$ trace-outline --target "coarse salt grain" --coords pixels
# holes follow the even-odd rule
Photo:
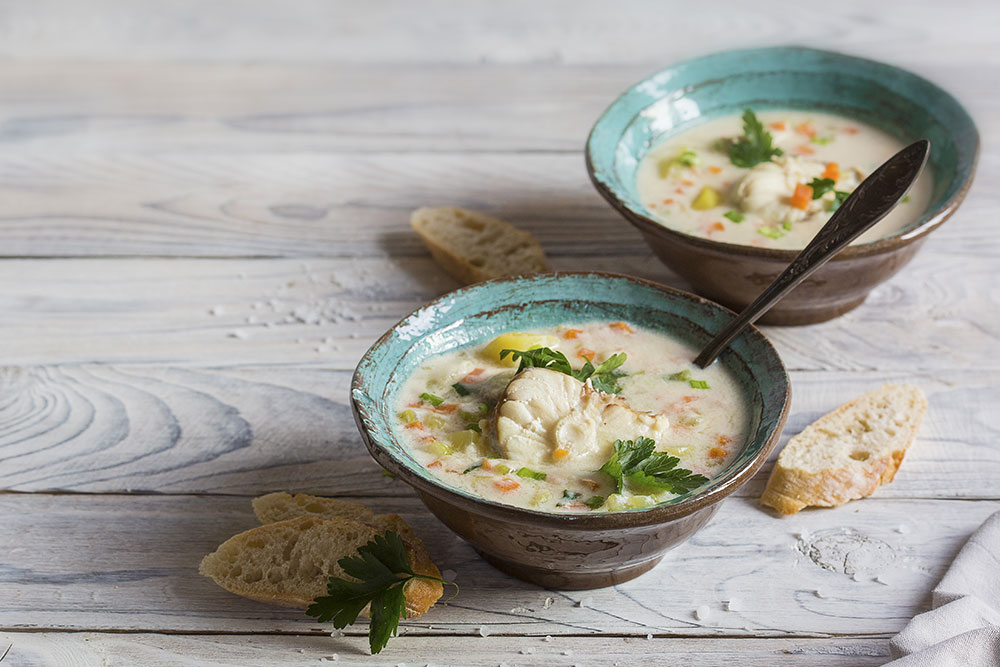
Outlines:
[[[527,647],[529,648],[524,648],[520,649],[520,654],[525,655],[531,655],[535,653],[535,649],[532,647]]]
[[[825,599],[828,597],[826,593],[823,589],[817,589],[814,591],[814,595],[818,598]]]
[[[652,640],[653,638],[653,634],[651,633],[647,633],[646,638],[648,640]]]
[[[912,530],[911,529],[908,525],[904,524],[900,524],[896,529],[897,533],[904,534],[908,533]]]
[[[874,580],[876,582],[883,585],[889,586],[891,584],[885,579],[884,579],[882,575],[877,575]]]
[[[543,639],[543,641],[548,642],[554,641],[551,635],[546,635]]]
[[[481,626],[478,630],[479,635],[483,637],[487,637],[491,634],[490,633],[489,629],[484,626]]]
[[[548,609],[554,604],[555,600],[553,597],[546,597],[543,606],[544,609]]]
[[[708,605],[701,605],[695,610],[694,615],[697,620],[704,620],[708,618],[711,612],[711,611]]]
[[[214,316],[222,315],[225,311],[224,306],[215,306],[209,310],[209,313]]]
[[[589,596],[580,599],[576,602],[575,606],[581,608],[592,607],[593,603],[593,598]]]
[[[239,329],[229,332],[228,336],[234,338],[243,340],[248,338],[248,334],[244,331]]]
[[[726,611],[732,612],[739,611],[740,607],[740,603],[736,598],[725,601],[724,606]]]
[[[563,652],[562,650],[562,655],[567,656],[573,655],[571,650],[564,650]]]

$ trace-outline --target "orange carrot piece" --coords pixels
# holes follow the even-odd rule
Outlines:
[[[675,188],[675,192],[679,194],[683,194],[684,193],[684,189],[680,187]]]
[[[668,198],[663,200],[663,204],[669,205],[674,203],[674,199],[670,198]]]
[[[859,133],[859,129],[855,127],[846,127],[843,131],[848,134],[855,134]]]
[[[438,413],[449,414],[453,413],[458,410],[459,406],[458,404],[444,404],[432,409]]]
[[[809,204],[812,201],[813,187],[800,183],[796,185],[796,187],[790,201],[790,205],[801,210],[806,210]]]
[[[508,478],[503,478],[494,482],[494,486],[501,492],[506,493],[519,488],[520,484],[515,480]]]
[[[770,124],[770,128],[778,131],[782,131],[786,130],[786,123],[783,121],[777,121],[779,122],[774,122]]]
[[[810,155],[815,154],[815,150],[810,146],[805,144],[799,146],[795,149],[797,154]]]
[[[834,162],[829,162],[826,166],[825,170],[822,175],[822,178],[829,178],[835,181],[835,182],[839,180],[840,176],[840,172],[838,163]]]
[[[812,124],[807,122],[799,125],[796,128],[797,131],[811,138],[815,137],[816,133],[814,126],[810,125]]]
[[[729,436],[723,434],[719,434],[717,441],[719,446],[724,447],[732,443],[733,439]]]
[[[592,362],[596,352],[587,348],[581,348],[577,354],[579,357],[584,358]]]
[[[563,339],[574,339],[578,338],[579,334],[583,331],[579,329],[570,329],[563,333]]]
[[[709,458],[722,458],[726,456],[726,452],[723,448],[714,447],[709,450]]]
[[[485,369],[481,368],[475,368],[463,377],[462,382],[464,384],[474,384],[479,382],[483,379],[479,376],[485,372]]]
[[[723,223],[717,221],[713,223],[713,224],[709,226],[709,232],[718,231],[720,232],[725,230],[725,227]]]
[[[682,397],[682,400],[686,403],[690,403],[696,400],[697,397],[689,395],[687,396]]]
[[[580,483],[588,487],[592,491],[596,491],[600,489],[600,484],[594,480],[588,479],[581,479]]]
[[[715,174],[721,173],[722,169],[721,167],[715,166],[709,166],[708,169],[710,173]]]
[[[569,453],[568,449],[560,448],[556,448],[552,453],[552,459],[555,461],[560,461],[568,457]]]
[[[485,459],[482,461],[481,468],[484,470],[489,471],[493,470],[494,466],[490,459]]]
[[[654,209],[658,206],[657,205],[656,203],[652,203],[648,204],[648,206],[649,208]]]
[[[416,429],[423,430],[425,425],[420,421],[416,421],[408,423],[403,428],[410,429]]]
[[[436,459],[428,464],[427,465],[428,468],[432,468],[441,467],[442,463],[440,459]]]
[[[686,186],[690,186],[689,187],[694,185],[694,181],[686,180],[686,179],[681,181],[682,185]]]
[[[634,333],[634,331],[626,322],[622,321],[618,321],[610,324],[609,326],[614,329],[628,333]]]

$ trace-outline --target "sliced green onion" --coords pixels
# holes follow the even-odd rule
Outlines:
[[[516,471],[516,475],[520,477],[526,478],[530,478],[538,480],[544,480],[547,478],[547,474],[543,472],[534,471],[526,467],[522,467]]]
[[[783,221],[782,224],[782,228],[787,231],[791,231],[792,229],[792,223],[789,221]]]
[[[700,380],[689,380],[690,387],[697,389],[710,389],[709,385],[706,381]]]
[[[758,228],[757,233],[769,238],[773,239],[777,239],[781,238],[784,234],[783,232],[773,227],[768,226],[765,226]]]
[[[677,162],[685,166],[695,166],[699,164],[700,160],[695,151],[688,149],[681,152],[676,159]]]
[[[468,423],[465,428],[468,430],[474,431],[477,433],[481,434],[482,432],[481,427],[476,423]]]
[[[810,142],[820,145],[826,145],[830,143],[834,140],[834,137],[812,137]]]
[[[488,414],[490,410],[490,406],[485,403],[480,403],[477,408],[481,414]]]
[[[470,391],[460,383],[456,383],[452,385],[453,390],[460,396],[468,396],[470,393]]]
[[[679,372],[674,373],[668,376],[668,380],[673,381],[686,381],[691,378],[691,374],[690,370],[684,370]]]
[[[462,474],[467,474],[472,471],[482,467],[483,463],[479,461],[479,463],[474,464],[465,469]]]
[[[740,223],[745,220],[745,216],[739,212],[735,210],[731,210],[723,214],[723,218],[724,217],[735,223]]]
[[[421,400],[429,403],[436,407],[440,405],[444,402],[444,399],[430,393],[424,392],[419,397]]]

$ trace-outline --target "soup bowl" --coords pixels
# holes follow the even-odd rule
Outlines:
[[[718,358],[734,375],[750,415],[749,434],[731,463],[699,488],[659,505],[641,509],[580,514],[555,514],[490,501],[450,486],[429,473],[409,452],[396,431],[396,405],[400,389],[409,375],[432,356],[491,339],[504,331],[599,320],[626,320],[700,347],[734,315],[727,309],[697,296],[627,276],[592,272],[543,274],[490,281],[458,289],[414,311],[382,336],[361,359],[352,381],[351,402],[358,427],[369,452],[378,464],[414,488],[428,509],[497,568],[509,574],[543,586],[566,589],[594,588],[624,582],[652,568],[666,551],[687,539],[713,517],[721,500],[745,484],[761,466],[776,443],[787,416],[790,392],[787,374],[775,350],[757,329],[748,329]]]
[[[760,320],[766,324],[800,325],[828,320],[859,306],[874,287],[892,276],[910,261],[929,235],[956,211],[971,184],[979,152],[978,132],[968,112],[947,92],[913,73],[885,64],[836,53],[798,47],[776,47],[725,52],[683,62],[647,77],[627,90],[597,119],[586,144],[586,165],[592,181],[599,193],[627,220],[637,228],[660,259],[689,282],[698,293],[737,310],[747,305],[789,264],[799,251],[740,245],[692,236],[663,226],[641,203],[636,186],[636,171],[644,156],[660,142],[705,120],[752,110],[786,109],[820,111],[850,117],[884,130],[907,144],[920,137],[931,140],[930,166],[935,177],[929,206],[901,231],[873,241],[849,246],[791,292]]]

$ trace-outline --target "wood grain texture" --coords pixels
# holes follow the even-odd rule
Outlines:
[[[810,7],[771,0],[760,0],[751,6],[732,0],[719,0],[707,12],[649,1],[622,3],[611,10],[600,0],[541,3],[519,0],[504,3],[433,1],[416,4],[398,0],[382,0],[359,7],[316,0],[292,0],[279,4],[261,0],[222,0],[207,6],[194,0],[177,0],[142,9],[126,0],[92,0],[85,4],[40,0],[5,7],[0,33],[1,54],[10,59],[53,59],[275,62],[325,61],[398,62],[589,62],[598,63],[671,61],[697,54],[748,45],[798,43],[917,63],[998,61],[993,28],[1000,20],[995,4],[979,2],[965,12],[930,4],[891,0],[875,5],[858,0],[847,0],[825,10],[821,21]]]
[[[117,634],[99,633],[0,633],[0,649],[13,645],[4,667],[132,667],[172,667],[214,665],[235,665],[251,667],[337,665],[412,664],[415,656],[426,656],[433,666],[481,667],[543,665],[554,667],[577,665],[627,666],[636,664],[637,655],[650,664],[683,664],[688,667],[716,667],[723,664],[737,664],[743,667],[787,667],[821,664],[827,667],[860,667],[883,664],[889,656],[885,639],[856,638],[782,640],[776,639],[720,639],[709,642],[686,638],[577,637],[529,638],[497,636],[468,638],[458,637],[439,638],[418,636],[408,633],[392,641],[376,659],[367,655],[367,639],[358,637],[282,636]]]
[[[334,495],[411,496],[408,486],[383,477],[361,442],[348,403],[350,373],[317,368],[184,369],[159,366],[108,366],[100,365],[0,369],[0,489],[23,491],[57,490],[94,493],[122,492],[256,495],[280,489]],[[876,493],[883,498],[1000,498],[1000,431],[989,415],[1000,398],[996,371],[949,371],[915,377],[910,372],[801,372],[793,374],[793,406],[781,443],[826,412],[883,382],[919,382],[929,396],[931,410],[916,445],[910,451],[896,480]],[[765,467],[739,494],[758,498],[779,448]]]
[[[458,285],[425,256],[384,258],[295,260],[187,260],[167,259],[13,260],[0,262],[0,337],[0,365],[80,363],[152,363],[184,366],[307,365],[350,371],[370,344],[410,311]],[[840,318],[812,327],[766,329],[788,368],[795,370],[873,370],[921,372],[967,368],[998,369],[996,351],[1000,326],[1000,292],[994,286],[994,259],[945,253],[929,247],[892,281],[876,288],[865,305]],[[555,257],[555,269],[621,271],[683,287],[653,256],[642,256]]]
[[[406,626],[408,632],[475,635],[483,628],[494,634],[529,635],[587,634],[787,637],[849,635],[888,636],[929,603],[928,594],[968,536],[1000,503],[985,501],[870,499],[831,510],[804,512],[789,518],[776,518],[749,499],[728,499],[711,523],[649,573],[623,585],[591,591],[563,592],[541,589],[500,574],[435,519],[414,499],[365,499],[373,510],[398,513],[413,525],[441,570],[453,570],[462,592]],[[0,494],[0,540],[9,547],[0,553],[0,629],[104,629],[184,632],[329,632],[297,610],[274,608],[236,597],[196,573],[199,560],[228,537],[255,524],[248,499],[223,497]],[[699,622],[693,612],[701,605],[709,605],[711,615]],[[724,611],[728,600],[736,611]]]

